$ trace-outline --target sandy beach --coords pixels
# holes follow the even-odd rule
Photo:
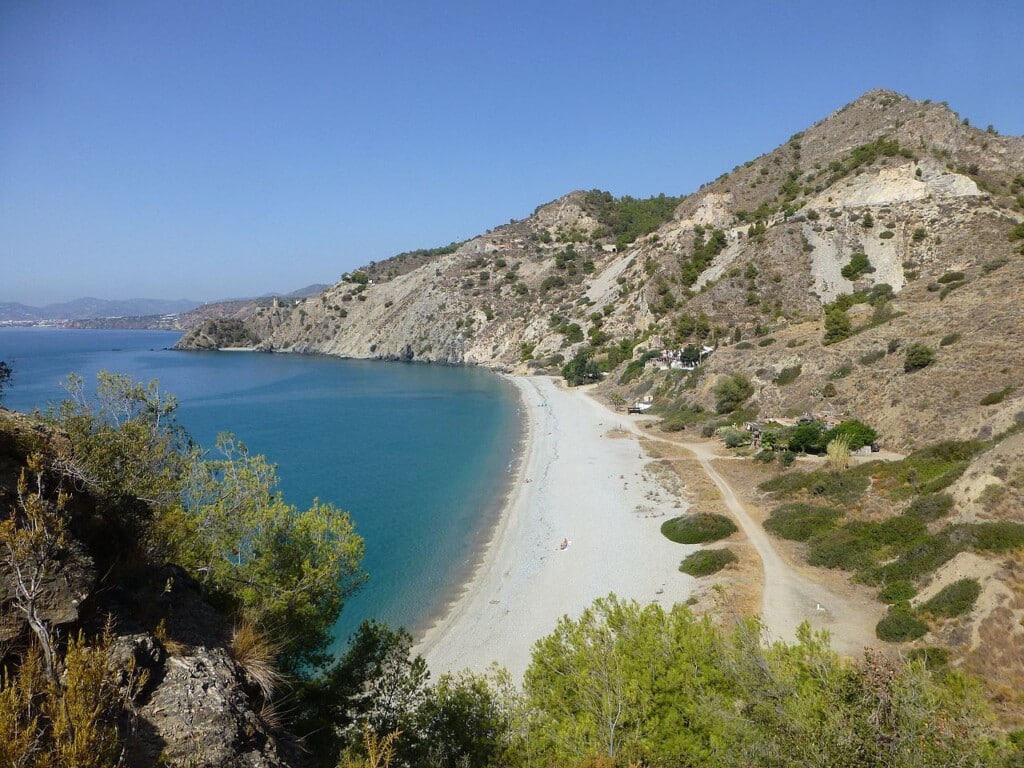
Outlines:
[[[627,433],[627,416],[610,411],[580,391],[568,391],[547,377],[512,377],[520,391],[526,426],[525,443],[516,481],[479,567],[445,616],[425,633],[415,650],[426,658],[434,676],[466,668],[480,672],[496,661],[519,680],[528,665],[533,642],[552,631],[561,615],[576,616],[596,598],[612,592],[621,597],[667,605],[687,600],[695,581],[677,570],[680,560],[696,548],[674,544],[659,534],[663,520],[683,513],[686,504],[659,482],[635,435]]]

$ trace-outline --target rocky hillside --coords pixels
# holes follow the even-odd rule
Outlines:
[[[265,350],[481,365],[507,370],[556,370],[582,350],[615,380],[622,368],[648,350],[680,347],[699,339],[718,347],[692,396],[707,407],[713,402],[709,391],[720,374],[743,372],[755,383],[754,403],[765,416],[829,409],[870,414],[891,447],[902,449],[943,437],[964,437],[1012,419],[1017,398],[1008,397],[999,409],[980,405],[982,395],[1017,385],[1024,205],[1024,140],[970,127],[945,105],[917,101],[886,91],[874,90],[767,153],[681,199],[661,224],[622,234],[623,202],[598,193],[575,192],[540,207],[532,214],[461,244],[396,257],[353,273],[316,297],[258,310],[245,323]],[[927,376],[904,376],[901,354],[888,353],[918,341],[939,352]],[[824,312],[839,296],[851,330],[839,343],[825,344]],[[776,386],[780,371],[797,366],[802,374],[794,386]],[[212,335],[201,327],[194,338]]]
[[[149,564],[128,516],[98,501],[78,484],[66,482],[70,444],[64,435],[34,419],[0,408],[0,665],[5,671],[5,693],[15,688],[30,701],[21,712],[35,717],[18,724],[18,701],[8,698],[0,709],[0,752],[15,764],[50,765],[46,743],[77,757],[60,764],[146,766],[162,765],[283,767],[309,764],[295,740],[283,734],[261,691],[255,669],[243,656],[229,619],[211,607],[199,585],[178,566]],[[39,627],[47,627],[60,685],[47,682],[42,670],[29,663]],[[59,703],[71,726],[53,715],[53,706]],[[19,762],[18,756],[36,756],[37,762]],[[75,646],[84,637],[88,646]]]

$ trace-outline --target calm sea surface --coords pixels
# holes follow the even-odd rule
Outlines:
[[[200,444],[211,448],[220,432],[230,432],[278,465],[285,500],[304,509],[316,497],[349,511],[366,543],[364,566],[371,580],[345,607],[336,635],[341,642],[367,617],[417,630],[442,608],[445,600],[468,572],[501,503],[520,434],[514,387],[482,370],[278,354],[185,352],[169,351],[179,334],[165,332],[32,329],[0,329],[0,359],[12,366],[13,376],[3,403],[8,408],[31,411],[63,398],[62,381],[73,371],[94,383],[97,370],[125,373],[145,382],[158,378],[163,390],[179,398],[178,420]]]

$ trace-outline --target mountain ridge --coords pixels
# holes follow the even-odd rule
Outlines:
[[[503,225],[460,244],[421,253],[411,270],[404,255],[358,269],[315,297],[238,316],[262,349],[358,357],[482,365],[502,370],[555,372],[582,350],[615,378],[624,365],[648,350],[679,347],[700,337],[720,347],[694,396],[710,407],[712,381],[732,366],[760,382],[755,403],[787,411],[834,405],[859,410],[844,381],[835,382],[839,399],[822,396],[832,372],[849,363],[847,349],[887,344],[886,333],[904,338],[924,336],[938,348],[940,325],[971,324],[979,293],[1007,287],[1005,301],[983,300],[983,309],[1005,309],[999,328],[1012,328],[1018,316],[1014,299],[1020,242],[1010,239],[1024,212],[1024,140],[971,128],[945,105],[915,101],[890,91],[875,89],[779,145],[684,197],[666,221],[620,248],[594,193],[578,190],[538,207],[530,217]],[[942,424],[932,409],[912,413],[905,405],[884,418],[892,443],[902,449],[964,431]],[[823,345],[823,312],[840,294],[869,294],[876,298],[844,308],[857,333],[841,345]],[[820,361],[816,379],[805,375],[800,386],[782,391],[771,378],[803,357]],[[1003,382],[1013,346],[1000,331],[983,342],[998,347],[999,367],[978,377]],[[937,371],[962,365],[972,340],[966,337],[958,346],[941,349]],[[866,259],[866,271],[846,278],[842,273],[856,253]],[[738,342],[756,345],[776,336],[790,347],[736,349]],[[950,299],[937,279],[964,271]]]

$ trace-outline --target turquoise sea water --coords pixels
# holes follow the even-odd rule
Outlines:
[[[82,374],[90,384],[100,369],[129,374],[143,382],[158,378],[162,389],[179,398],[178,420],[201,445],[212,447],[219,432],[232,432],[255,453],[263,453],[277,465],[286,501],[304,508],[316,497],[349,511],[366,543],[364,566],[371,580],[346,606],[336,633],[340,642],[366,617],[417,630],[435,614],[475,563],[475,555],[500,506],[520,436],[514,387],[483,370],[278,354],[182,352],[168,351],[179,335],[167,332],[0,329],[0,355],[15,371],[2,405],[27,412],[63,397],[62,382],[70,371]]]

